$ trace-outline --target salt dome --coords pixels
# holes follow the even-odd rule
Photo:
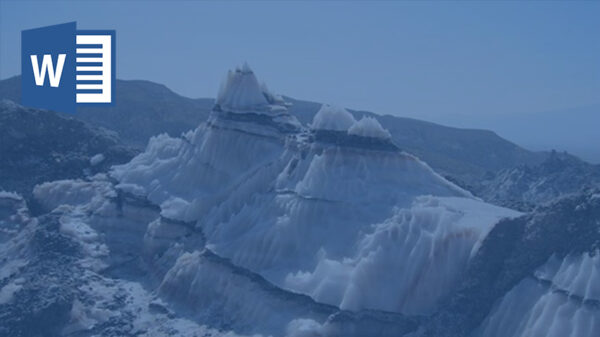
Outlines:
[[[320,130],[347,131],[356,121],[350,112],[343,108],[338,106],[323,104],[320,109],[314,117],[311,125],[311,129]]]
[[[365,137],[369,137],[383,139],[390,139],[391,135],[388,130],[384,129],[381,125],[376,119],[372,117],[365,116],[353,124],[348,130],[348,134],[358,136]]]
[[[221,109],[225,111],[241,113],[248,112],[253,112],[257,113],[285,109],[285,103],[281,97],[270,92],[265,84],[260,84],[252,70],[246,62],[242,67],[237,67],[234,71],[229,70],[227,75],[220,88],[217,98],[216,103]]]

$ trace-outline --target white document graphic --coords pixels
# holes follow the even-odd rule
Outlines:
[[[81,35],[77,34],[76,39],[76,103],[110,103],[112,100],[112,49],[112,35]]]

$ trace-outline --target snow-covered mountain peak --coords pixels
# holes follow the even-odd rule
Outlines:
[[[384,128],[377,119],[367,116],[363,116],[358,122],[351,113],[342,107],[327,104],[323,104],[320,109],[314,117],[310,127],[313,131],[330,131],[345,132],[349,135],[363,137],[368,137],[386,140],[391,139],[391,135],[389,131]]]
[[[383,128],[376,119],[369,117],[364,117],[358,121],[354,117],[350,112],[341,107],[324,104],[314,117],[312,122],[309,126],[312,134],[317,143],[342,147],[366,150],[380,150],[398,152],[401,150],[391,141],[390,133]]]
[[[278,137],[282,134],[298,132],[302,127],[298,120],[288,112],[289,103],[285,102],[282,97],[270,91],[265,83],[260,84],[251,68],[246,64],[233,70],[229,70],[226,79],[222,82],[215,105],[207,122],[208,126],[218,128],[243,130],[250,133]]]
[[[320,109],[314,117],[310,127],[314,130],[346,131],[356,122],[352,114],[342,107],[327,104],[323,104]]]
[[[244,65],[233,70],[229,70],[225,79],[221,85],[216,102],[215,110],[236,113],[245,113],[266,114],[270,115],[277,114],[287,111],[286,103],[280,96],[272,93],[264,83],[260,84],[254,73],[248,64],[244,62]]]
[[[355,122],[348,130],[348,135],[354,135],[364,137],[368,137],[387,140],[391,138],[389,131],[383,128],[377,119],[372,117],[364,116],[360,120]]]

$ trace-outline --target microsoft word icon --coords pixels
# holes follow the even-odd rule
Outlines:
[[[70,113],[75,113],[77,104],[112,104],[114,99],[115,79],[115,30],[76,30],[76,22],[61,24],[22,31],[21,60],[22,82],[22,105]]]

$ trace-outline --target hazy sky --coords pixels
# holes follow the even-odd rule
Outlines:
[[[123,79],[146,79],[165,84],[176,92],[189,97],[215,97],[219,82],[228,69],[246,60],[273,91],[298,98],[337,104],[348,107],[449,123],[455,115],[476,119],[488,115],[503,115],[561,109],[600,104],[600,2],[432,2],[284,2],[142,2],[133,1],[95,2],[50,2],[1,1],[0,6],[0,79],[20,74],[20,31],[25,29],[77,20],[79,29],[117,29],[117,77]]]

